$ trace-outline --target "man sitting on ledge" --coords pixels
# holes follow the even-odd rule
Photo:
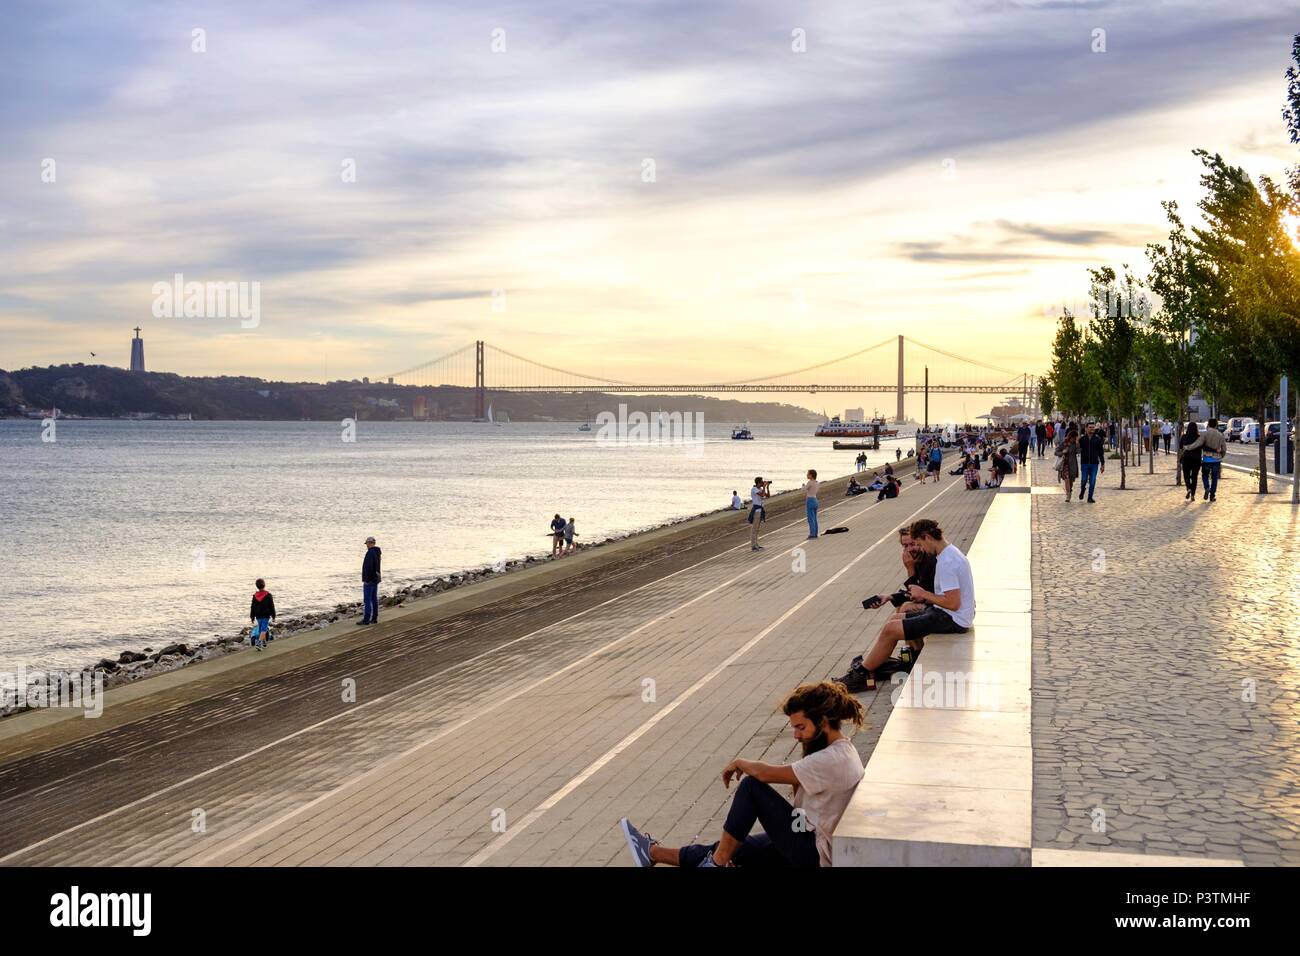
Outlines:
[[[975,614],[975,595],[972,571],[968,559],[956,546],[944,541],[941,528],[932,519],[920,519],[912,524],[910,531],[913,542],[925,553],[935,558],[935,586],[933,592],[915,583],[908,587],[910,599],[923,606],[922,610],[890,618],[865,654],[855,659],[847,673],[835,680],[852,693],[876,689],[874,671],[888,659],[898,641],[916,642],[931,634],[964,633],[972,626]]]
[[[619,823],[636,866],[664,865],[688,867],[759,866],[778,867],[831,866],[831,836],[865,770],[856,749],[839,728],[845,719],[860,727],[865,716],[861,703],[837,683],[823,682],[798,686],[781,705],[796,739],[802,743],[802,758],[785,766],[741,759],[732,760],[721,773],[724,786],[729,787],[733,778],[740,780],[719,841],[711,845],[690,845],[675,849],[662,846],[624,819]],[[773,783],[793,786],[793,803],[789,802],[773,788]],[[762,824],[762,835],[750,835],[755,823]]]

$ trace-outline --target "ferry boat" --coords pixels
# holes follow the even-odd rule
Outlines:
[[[754,436],[748,427],[737,426],[732,430],[731,437],[734,440],[753,440]]]
[[[843,422],[839,416],[833,416],[818,427],[815,433],[815,437],[849,438],[865,438],[874,436],[878,426],[880,438],[892,438],[898,436],[898,430],[886,428],[883,421],[864,422],[853,420]]]

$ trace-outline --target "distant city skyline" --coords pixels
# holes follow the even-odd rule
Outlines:
[[[0,38],[0,75],[23,94],[0,104],[6,147],[0,163],[0,368],[97,360],[129,367],[122,330],[144,326],[153,370],[300,380],[377,378],[481,338],[545,362],[632,381],[734,379],[813,364],[902,333],[1010,368],[1044,372],[1059,305],[1084,299],[1087,266],[1126,263],[1144,272],[1143,245],[1166,234],[1160,200],[1175,199],[1194,220],[1199,170],[1192,148],[1216,150],[1254,174],[1278,175],[1296,157],[1279,117],[1295,13],[1265,2],[1009,3],[936,1],[897,6],[848,4],[802,9],[765,2],[715,9],[663,4],[573,5],[307,4],[191,10],[147,2],[125,8],[17,3]],[[155,288],[180,275],[229,296],[229,312],[186,319],[178,302],[159,312]],[[838,413],[863,398],[790,396],[790,402]],[[934,416],[960,417],[962,401],[931,398]],[[254,300],[261,313],[241,323],[237,306]],[[991,400],[966,398],[967,415],[984,413]]]

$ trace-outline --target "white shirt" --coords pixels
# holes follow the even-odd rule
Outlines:
[[[949,544],[939,554],[936,561],[935,584],[935,591],[938,596],[953,590],[960,590],[960,605],[956,610],[942,609],[951,616],[957,625],[966,628],[972,626],[976,611],[975,594],[972,570],[967,557],[955,545]]]
[[[738,510],[742,508],[743,504],[742,500],[738,494],[733,494],[731,505],[733,510]]]
[[[750,494],[751,505],[756,506],[763,506],[764,502],[762,495],[762,490],[757,486],[752,486]]]
[[[832,834],[864,773],[864,769],[856,749],[848,738],[842,737],[822,750],[793,762],[792,769],[799,783],[794,792],[793,807],[802,808],[808,822],[815,831],[816,842],[822,866],[832,866],[831,854]]]

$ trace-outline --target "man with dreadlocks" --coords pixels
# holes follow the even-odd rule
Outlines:
[[[676,849],[667,848],[637,829],[626,817],[619,823],[636,866],[722,867],[727,866],[815,867],[831,865],[831,836],[865,770],[851,740],[840,731],[845,719],[860,727],[865,717],[861,703],[839,683],[823,682],[798,686],[781,705],[796,740],[802,744],[802,757],[791,764],[777,765],[737,758],[722,769],[722,781],[728,790],[733,779],[739,781],[720,839],[711,845],[689,845]],[[773,783],[793,786],[792,803],[774,789]],[[761,824],[763,833],[752,835],[755,824]]]

